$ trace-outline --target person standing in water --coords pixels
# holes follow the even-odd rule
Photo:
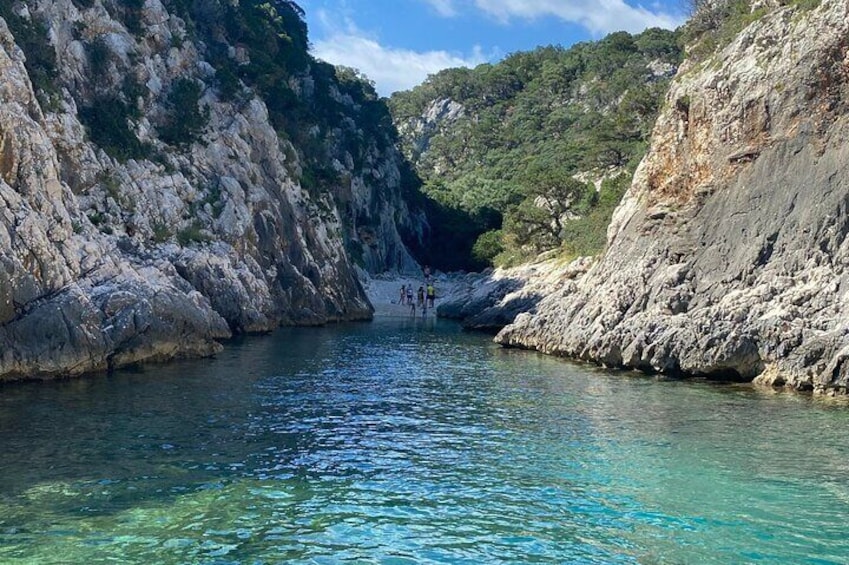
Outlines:
[[[399,304],[403,305],[405,301],[406,297],[406,285],[402,285],[400,291],[400,297]]]
[[[429,303],[429,307],[432,308],[434,307],[435,293],[435,289],[433,285],[434,284],[429,283],[427,287],[427,300]]]

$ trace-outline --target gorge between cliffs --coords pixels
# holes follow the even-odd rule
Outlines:
[[[65,377],[145,362],[214,354],[233,335],[264,333],[284,325],[315,325],[373,317],[362,283],[382,273],[420,273],[423,264],[454,255],[449,236],[457,223],[432,200],[437,172],[444,170],[452,136],[490,111],[468,99],[446,99],[439,89],[459,79],[450,73],[388,103],[354,71],[335,69],[309,55],[302,11],[292,2],[274,3],[276,18],[262,19],[260,3],[222,4],[204,15],[182,2],[115,3],[44,0],[6,4],[0,14],[0,260],[0,373],[5,380]],[[631,125],[651,131],[646,152],[631,178],[625,163],[640,144],[616,146],[606,170],[597,175],[559,199],[533,191],[519,195],[504,214],[504,239],[523,252],[547,240],[516,241],[541,208],[559,226],[601,210],[612,178],[625,188],[595,257],[566,253],[540,267],[533,262],[463,279],[471,288],[440,308],[441,315],[468,319],[468,327],[499,331],[496,342],[619,368],[745,381],[836,396],[849,391],[846,288],[849,79],[849,4],[840,0],[812,3],[758,1],[734,36],[706,51],[704,36],[692,35],[679,65],[672,35],[620,35],[600,42],[604,48],[632,50],[650,94],[664,93],[656,110]],[[618,115],[606,101],[590,109],[591,77],[570,101],[602,118]],[[517,55],[505,63],[506,72],[534,63]],[[522,108],[522,88],[514,85],[509,101]],[[472,176],[444,178],[448,192]],[[541,50],[532,55],[540,60],[563,54]],[[428,110],[415,120],[407,114],[420,106]],[[257,36],[274,57],[266,61]],[[536,172],[538,185],[554,181]]]
[[[280,565],[285,563],[450,564],[580,563],[589,565],[736,564],[840,565],[849,557],[849,409],[849,0],[698,0],[686,22],[661,11],[667,0],[644,7],[628,2],[446,2],[394,0],[379,20],[386,29],[408,18],[429,42],[473,13],[514,32],[509,10],[538,8],[543,28],[632,26],[596,39],[511,53],[497,61],[443,69],[388,97],[361,71],[318,59],[328,45],[307,32],[308,9],[345,20],[343,37],[371,49],[377,42],[357,36],[356,19],[390,3],[340,0],[0,0],[0,562],[4,565]],[[578,7],[588,18],[563,22]]]

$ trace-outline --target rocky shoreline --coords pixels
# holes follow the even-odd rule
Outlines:
[[[608,249],[587,274],[545,296],[530,313],[521,314],[495,338],[499,343],[602,364],[676,375],[692,375],[754,382],[829,395],[849,393],[849,269],[849,141],[849,1],[838,0],[807,11],[796,7],[775,7],[748,27],[726,48],[702,64],[685,63],[674,82],[652,136],[652,144],[610,226]]]
[[[535,312],[538,303],[546,296],[558,291],[561,287],[570,285],[587,271],[592,263],[592,258],[580,258],[565,264],[558,260],[551,260],[505,269],[501,268],[457,277],[453,291],[440,305],[437,310],[440,317],[458,320],[465,329],[495,334],[514,321],[519,314]]]
[[[337,183],[323,192],[307,185],[297,150],[272,127],[267,105],[246,87],[237,102],[223,100],[215,86],[215,70],[187,38],[185,24],[156,0],[145,3],[138,24],[151,33],[135,35],[99,5],[83,9],[70,0],[34,2],[20,17],[44,17],[60,71],[52,104],[39,99],[13,32],[0,21],[0,380],[64,377],[141,362],[212,354],[233,334],[269,331],[281,325],[309,325],[403,314],[392,302],[402,281],[418,285],[421,277],[379,279],[374,272],[418,272],[401,232],[411,238],[428,229],[426,218],[402,199],[402,158],[396,148],[368,145],[356,162],[339,141],[354,121],[347,119],[316,141],[340,150],[330,165]],[[849,393],[849,0],[826,1],[812,8],[769,1],[764,2],[764,15],[747,26],[729,45],[704,61],[689,60],[681,66],[653,131],[650,149],[609,226],[607,251],[596,260],[582,259],[565,265],[552,261],[505,270],[442,278],[437,315],[461,320],[465,328],[497,333],[496,342],[615,367],[743,381],[833,396]],[[98,101],[94,94],[120,89],[129,74],[143,87],[133,101],[142,116],[132,123],[137,140],[156,150],[150,158],[118,159],[91,141],[79,110]],[[164,90],[186,76],[196,83],[209,121],[202,141],[175,148],[160,140],[149,117],[167,113]],[[88,59],[96,39],[106,61],[96,81]],[[298,95],[308,98],[315,82],[305,75],[292,82]],[[339,109],[357,111],[355,102],[333,91]]]

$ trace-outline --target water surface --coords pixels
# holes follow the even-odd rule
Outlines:
[[[178,363],[67,382],[0,386],[0,564],[102,563],[179,564],[374,563],[849,563],[849,408],[805,397],[696,382],[665,382],[628,373],[611,373],[530,353],[500,350],[487,337],[463,333],[447,321],[383,321],[367,324],[284,330],[230,345],[217,359]]]

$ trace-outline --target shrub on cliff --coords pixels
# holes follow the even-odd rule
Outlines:
[[[688,54],[695,60],[704,59],[730,43],[746,26],[762,17],[770,9],[762,4],[756,4],[751,0],[689,0],[691,16],[684,29],[683,43],[688,46]],[[792,6],[802,10],[809,10],[818,7],[821,0],[778,0],[781,6]]]
[[[27,19],[18,15],[17,7],[23,3],[4,1],[0,2],[0,15],[6,22],[19,47],[23,50],[26,57],[25,64],[26,69],[40,102],[51,108],[57,100],[58,89],[53,78],[57,73],[55,52],[48,39],[47,29],[43,21],[32,15]]]
[[[94,99],[91,105],[80,108],[79,113],[81,121],[86,127],[88,134],[93,142],[103,149],[110,156],[123,162],[129,159],[147,158],[150,154],[150,147],[140,141],[131,127],[130,121],[137,116],[137,112],[132,105],[127,103],[122,96],[114,94],[104,94]]]
[[[163,123],[158,129],[160,139],[166,143],[173,146],[185,147],[199,140],[202,133],[209,121],[209,109],[200,107],[201,85],[197,81],[186,78],[181,78],[174,82],[168,95],[166,106],[167,112]]]

